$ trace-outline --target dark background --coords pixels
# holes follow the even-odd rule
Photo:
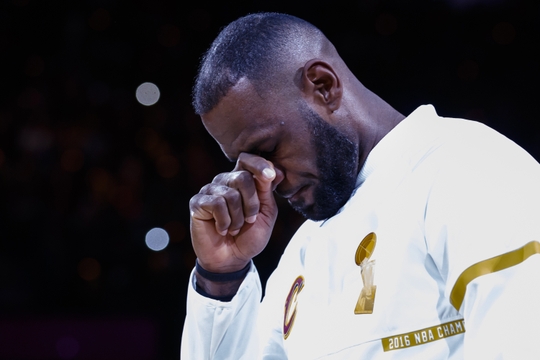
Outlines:
[[[323,30],[362,82],[406,115],[425,102],[434,104],[441,115],[476,119],[498,129],[540,159],[540,127],[537,114],[539,70],[540,11],[537,0],[440,0],[406,1],[401,0],[313,1],[259,1],[186,2],[167,0],[128,1],[102,0],[60,1],[10,0],[0,2],[0,359],[178,359],[185,308],[187,279],[195,260],[190,243],[188,201],[213,175],[232,168],[206,133],[190,104],[190,91],[200,56],[224,25],[242,15],[258,11],[282,11],[305,18]],[[301,219],[281,201],[280,216],[270,245],[256,260],[264,282]],[[145,246],[145,234],[153,227],[166,228],[171,240],[167,249],[156,253]],[[162,96],[156,105],[144,106],[136,102],[135,89],[144,81],[157,84]]]

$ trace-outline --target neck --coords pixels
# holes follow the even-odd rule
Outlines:
[[[358,82],[359,86],[351,95],[354,97],[352,103],[354,105],[349,111],[349,115],[352,117],[355,128],[359,150],[359,157],[358,170],[359,172],[368,155],[384,136],[390,132],[398,123],[402,121],[405,117],[377,95]]]

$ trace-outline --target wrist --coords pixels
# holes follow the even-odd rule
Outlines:
[[[196,261],[195,276],[196,279],[195,290],[202,295],[216,300],[225,301],[230,301],[236,294],[245,277],[251,268],[251,263],[249,263],[242,269],[238,271],[227,273],[214,273],[206,270]]]
[[[249,271],[251,264],[249,261],[242,269],[236,271],[226,272],[214,272],[206,270],[199,262],[197,258],[195,267],[198,274],[209,281],[221,283],[239,280],[243,280]]]
[[[231,273],[235,273],[239,271],[243,270],[250,265],[251,261],[249,260],[244,262],[240,261],[225,264],[221,263],[217,263],[214,261],[205,261],[201,260],[198,256],[196,259],[196,268],[198,271],[201,267],[204,270],[201,272],[215,273],[213,274]]]

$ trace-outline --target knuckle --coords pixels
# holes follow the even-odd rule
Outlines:
[[[241,197],[240,193],[236,190],[230,188],[226,188],[228,189],[222,193],[224,194],[222,195],[227,201],[229,203],[233,205],[237,205],[240,203]]]
[[[201,208],[210,209],[214,209],[213,211],[219,210],[222,208],[226,207],[226,203],[224,198],[220,196],[210,195],[201,195],[193,198],[190,202],[190,206],[195,209]]]
[[[198,201],[199,197],[200,196],[196,195],[192,197],[189,202],[189,209],[191,210],[195,209],[198,205]]]
[[[221,196],[215,196],[217,197],[213,197],[209,202],[212,206],[218,209],[222,210],[227,208],[227,203],[225,199]]]
[[[211,190],[211,194],[217,196],[224,196],[230,189],[229,187],[221,185],[214,185]]]
[[[189,206],[190,208],[199,207],[206,201],[207,195],[201,194],[196,194],[191,198],[189,202]]]
[[[205,194],[209,193],[209,189],[210,189],[212,184],[207,184],[205,185],[200,189],[199,194]]]
[[[201,189],[199,193],[200,196],[205,195],[210,195],[221,196],[226,193],[229,189],[230,188],[224,185],[215,184],[211,183],[204,186]]]
[[[237,188],[241,187],[244,188],[249,185],[253,183],[253,176],[250,172],[246,171],[238,171],[234,172],[229,180],[229,186]]]
[[[213,178],[212,183],[213,184],[221,184],[226,183],[227,179],[226,181],[227,176],[231,173],[220,173]]]
[[[238,180],[244,183],[254,182],[253,181],[253,176],[250,172],[246,171],[241,171],[240,173],[239,171],[236,177]]]

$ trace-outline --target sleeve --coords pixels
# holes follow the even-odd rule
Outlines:
[[[283,327],[283,312],[285,301],[285,296],[280,288],[283,281],[283,277],[280,273],[283,268],[283,257],[281,258],[280,265],[272,274],[268,280],[266,288],[266,294],[261,304],[258,326],[258,331],[260,338],[260,350],[258,359],[269,360],[282,360],[288,358],[284,347],[282,325]]]
[[[305,248],[309,242],[311,229],[318,226],[316,222],[306,221],[297,231],[286,247],[277,267],[268,279],[265,296],[261,303],[261,285],[258,273],[253,262],[250,270],[236,294],[230,302],[223,302],[205,297],[196,292],[194,272],[191,273],[187,299],[187,312],[182,336],[181,351],[181,359],[186,360],[228,359],[233,360],[283,360],[288,358],[284,343],[283,328],[285,302],[291,286],[298,274],[303,274]]]
[[[470,282],[464,295],[462,310],[465,320],[466,335],[464,347],[465,359],[514,359],[527,360],[540,359],[540,350],[538,346],[538,328],[540,320],[540,256],[536,255],[528,258],[520,263],[502,270],[481,276]]]
[[[426,210],[426,239],[428,248],[446,283],[445,294],[453,305],[464,317],[466,330],[464,348],[465,359],[540,359],[540,349],[535,342],[540,321],[540,205],[540,165],[522,149],[497,133],[480,129],[474,140],[463,138],[436,160],[440,167],[430,193]]]
[[[253,263],[251,268],[234,298],[229,302],[223,302],[205,297],[195,292],[195,278],[192,272],[188,289],[187,302],[187,313],[182,334],[181,353],[181,359],[189,360],[196,359],[247,359],[251,360],[257,358],[258,346],[258,338],[256,328],[261,296],[262,292],[259,276]]]

